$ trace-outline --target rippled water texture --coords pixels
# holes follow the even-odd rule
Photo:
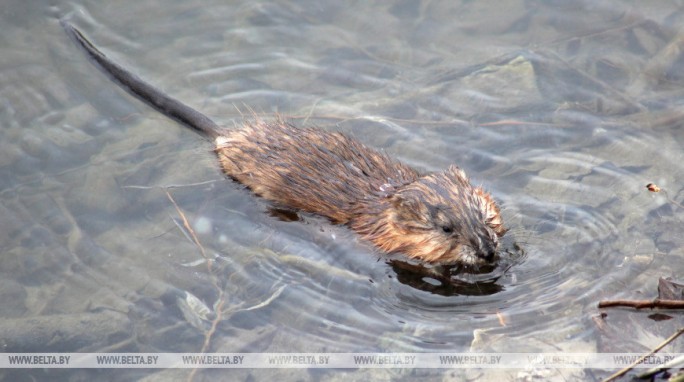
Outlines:
[[[1,327],[3,351],[108,352],[574,352],[647,351],[681,325],[681,315],[655,323],[646,311],[610,310],[601,318],[597,301],[614,298],[656,298],[657,277],[681,277],[683,264],[684,166],[682,123],[684,92],[682,12],[677,2],[504,2],[382,2],[378,3],[262,2],[52,2],[9,1],[0,12],[3,28],[0,62],[0,265]],[[59,18],[67,18],[107,54],[146,79],[233,129],[246,118],[283,115],[295,124],[345,132],[426,173],[458,164],[499,201],[509,232],[505,237],[501,265],[485,272],[453,274],[451,283],[416,272],[420,265],[382,257],[348,230],[315,216],[279,209],[220,174],[210,143],[130,97],[94,67],[60,29]],[[482,370],[378,370],[346,372],[355,379],[415,377],[474,379]],[[485,370],[488,379],[589,379],[607,375],[606,371]],[[94,377],[91,370],[29,370],[31,378],[69,379]],[[128,380],[142,377],[187,378],[189,370],[119,371]],[[292,370],[280,376],[301,380],[338,376],[335,371]],[[236,379],[271,378],[275,370],[238,370],[229,375]],[[227,372],[206,369],[194,375],[195,380],[226,378]],[[665,191],[650,194],[644,186],[653,181]],[[20,374],[3,370],[2,377],[14,381]]]

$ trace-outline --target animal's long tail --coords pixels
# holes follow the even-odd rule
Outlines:
[[[123,88],[138,98],[164,114],[188,126],[202,134],[213,139],[219,135],[220,127],[205,115],[183,103],[165,94],[160,90],[146,82],[110,59],[87,40],[80,31],[67,22],[62,20],[61,23],[68,35],[83,48],[97,65]]]

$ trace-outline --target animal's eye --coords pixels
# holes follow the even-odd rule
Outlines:
[[[453,227],[446,225],[442,225],[441,228],[443,232],[449,234],[453,232]]]

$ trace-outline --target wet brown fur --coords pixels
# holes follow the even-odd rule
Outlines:
[[[413,169],[340,133],[308,128],[296,128],[280,120],[268,123],[258,119],[240,129],[226,132],[216,139],[216,152],[224,172],[259,195],[280,205],[325,216],[336,224],[345,224],[385,252],[398,252],[425,262],[445,264],[483,262],[482,258],[489,260],[498,243],[498,239],[505,231],[498,208],[488,193],[471,185],[464,172],[453,165],[447,171],[423,176]],[[443,227],[449,227],[453,232],[444,232]]]
[[[498,207],[487,192],[478,187],[473,187],[463,171],[453,166],[443,172],[424,175],[342,134],[318,129],[296,128],[280,120],[268,123],[257,119],[239,129],[225,131],[204,114],[169,96],[111,60],[87,40],[77,28],[62,20],[62,25],[69,36],[83,48],[90,58],[124,89],[166,115],[215,140],[218,158],[225,173],[250,188],[257,194],[280,205],[325,216],[336,224],[345,224],[385,252],[401,252],[412,258],[431,263],[446,264],[462,263],[475,264],[493,261],[499,238],[505,232]]]

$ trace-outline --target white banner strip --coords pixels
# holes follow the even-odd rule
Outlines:
[[[620,369],[632,364],[643,356],[637,353],[441,353],[0,353],[0,368],[211,368],[331,368],[348,369],[371,368],[491,368],[511,369],[542,368],[585,369],[589,368],[604,369]],[[647,357],[634,368],[652,368],[665,363],[677,357],[683,357],[684,353],[660,353]]]

